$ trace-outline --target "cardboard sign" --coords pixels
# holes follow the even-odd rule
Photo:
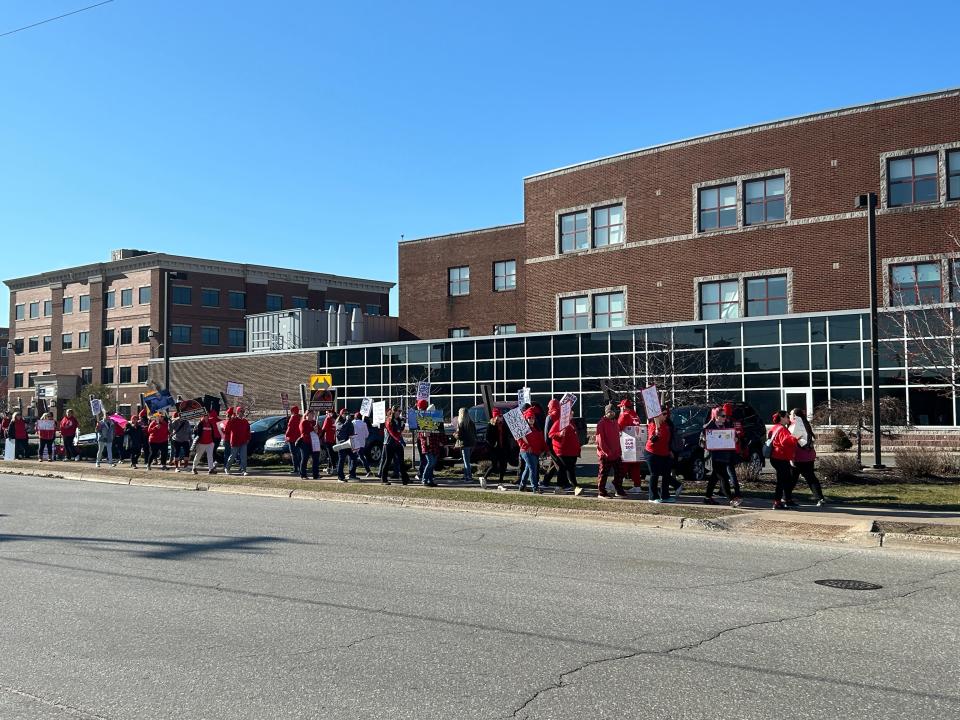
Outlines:
[[[662,414],[662,410],[659,398],[659,394],[655,384],[643,390],[641,394],[646,410],[647,419],[651,419]]]
[[[8,439],[5,441],[4,454],[4,461],[14,461],[16,452],[16,441],[13,439]]]
[[[90,404],[91,412],[94,417],[98,417],[103,411],[103,407],[102,403],[100,399],[90,397]]]
[[[622,462],[639,462],[638,451],[638,440],[633,436],[626,433],[621,433],[620,437],[620,441],[622,456]]]
[[[176,406],[171,394],[165,390],[160,392],[152,391],[143,395],[144,402],[151,414],[160,412],[169,407]]]
[[[710,451],[736,450],[736,430],[731,428],[718,429],[709,429],[705,431],[706,439],[706,449]]]
[[[336,390],[332,389],[319,389],[311,391],[310,398],[308,405],[308,410],[314,411],[318,414],[325,414],[328,410],[335,412],[336,400]]]
[[[372,404],[372,421],[375,427],[386,423],[386,401],[379,401]]]
[[[531,404],[531,391],[529,387],[523,387],[518,391],[517,395],[518,407]]]
[[[366,397],[362,401],[360,408],[361,417],[368,417],[371,415],[373,402],[372,398]]]
[[[284,414],[289,415],[290,413],[290,405],[289,396],[287,392],[281,392],[280,395],[282,408],[284,412]]]
[[[49,419],[41,419],[36,422],[36,429],[39,431],[45,431],[56,430],[56,421]]]
[[[428,381],[420,381],[417,385],[416,401],[425,400],[429,403],[430,397],[430,391],[431,383]]]
[[[408,427],[412,430],[417,430],[427,432],[435,432],[443,428],[443,414],[441,410],[423,411],[418,411],[411,408],[408,412]]]
[[[244,387],[242,383],[234,382],[227,382],[225,394],[233,397],[242,398],[244,393]]]
[[[190,422],[194,422],[205,416],[207,413],[201,399],[197,398],[198,399],[183,400],[175,404],[179,415]]]
[[[559,421],[559,429],[564,430],[570,423],[572,412],[572,402],[562,402],[560,406],[561,409]]]
[[[567,392],[561,397],[560,402],[561,407],[565,403],[569,403],[571,407],[576,404],[577,400],[577,396],[575,394]]]
[[[531,428],[527,422],[519,408],[514,408],[502,416],[515,439],[519,440],[525,437],[531,432]]]
[[[638,426],[630,426],[624,427],[621,433],[628,435],[636,439],[639,448],[643,448],[646,444],[648,435],[646,425],[640,425]]]

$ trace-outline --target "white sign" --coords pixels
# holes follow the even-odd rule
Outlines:
[[[515,439],[519,440],[525,437],[531,432],[531,428],[527,422],[519,408],[514,408],[503,415],[503,418]]]
[[[226,390],[225,394],[231,396],[235,397],[242,398],[244,394],[244,387],[242,383],[232,382],[227,382],[226,386]]]
[[[372,408],[373,402],[371,398],[365,397],[362,401],[360,408],[361,417],[367,417],[371,415]]]
[[[559,422],[559,428],[562,432],[570,423],[572,412],[572,402],[562,402],[560,406],[561,407]]]
[[[375,427],[386,423],[386,401],[379,401],[372,404],[372,421]]]
[[[92,415],[96,417],[103,412],[103,406],[101,400],[97,398],[90,398],[90,406]]]
[[[706,439],[706,449],[710,451],[736,450],[736,430],[731,428],[717,429],[709,429],[705,431]]]
[[[646,410],[647,419],[652,419],[662,414],[662,409],[660,404],[658,391],[655,384],[642,390],[642,397]]]
[[[15,461],[16,445],[16,441],[13,439],[8,439],[5,441],[4,454],[4,461]]]
[[[531,405],[531,391],[529,387],[524,387],[519,390],[518,391],[517,395],[518,407],[522,407],[524,405]]]
[[[39,431],[47,431],[56,430],[56,421],[47,419],[49,420],[38,420],[36,424],[36,429]]]
[[[417,390],[416,399],[419,403],[420,400],[425,400],[429,403],[430,397],[430,391],[431,383],[428,381],[420,381],[417,385]]]
[[[638,442],[636,438],[630,434],[622,433],[620,436],[620,442],[623,462],[638,462]]]
[[[569,403],[571,407],[576,404],[577,400],[577,395],[568,392],[563,395],[560,400],[561,407],[565,403]]]
[[[647,426],[625,426],[621,432],[636,439],[639,448],[643,448],[647,441]]]

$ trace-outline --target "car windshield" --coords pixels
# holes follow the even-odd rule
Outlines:
[[[481,405],[469,409],[468,414],[473,420],[475,424],[482,424],[487,423],[488,419],[485,407]]]
[[[251,431],[256,432],[268,431],[278,419],[277,417],[267,417],[259,420],[251,424]]]
[[[710,408],[701,406],[688,406],[690,407],[674,408],[671,412],[671,416],[677,428],[681,430],[685,430],[696,427],[701,427],[708,422],[710,412]]]

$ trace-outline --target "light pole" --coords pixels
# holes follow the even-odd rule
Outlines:
[[[180,272],[173,272],[169,270],[164,270],[163,327],[164,376],[164,389],[170,392],[170,369],[171,341],[172,329],[170,321],[170,312],[172,301],[170,294],[170,280],[183,280],[187,279],[187,274]]]
[[[880,413],[879,380],[878,295],[876,224],[876,215],[877,197],[876,193],[871,192],[855,197],[855,209],[867,209],[870,319],[871,335],[870,340],[871,362],[871,392],[872,426],[874,453],[873,469],[882,469],[881,448]]]

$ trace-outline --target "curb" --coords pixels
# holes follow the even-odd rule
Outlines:
[[[873,533],[879,536],[881,546],[885,548],[922,549],[933,549],[951,552],[960,552],[960,537],[899,533]]]

